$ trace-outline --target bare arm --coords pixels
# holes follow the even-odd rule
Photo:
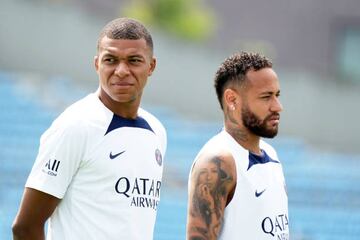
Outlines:
[[[236,178],[234,160],[230,154],[224,154],[217,156],[200,156],[193,168],[190,178],[189,198],[187,220],[187,240],[214,240],[218,239],[219,232],[223,223],[224,209],[232,197],[236,182]]]
[[[24,194],[20,206],[19,211],[14,221],[12,228],[13,236],[13,240],[20,240],[24,239],[29,240],[41,240],[45,239],[44,228],[46,220],[50,217],[53,212],[60,201],[60,199],[40,191],[33,189],[29,188],[25,188]]]

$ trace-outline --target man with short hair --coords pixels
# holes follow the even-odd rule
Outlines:
[[[242,52],[226,59],[217,71],[215,78],[215,87],[219,102],[224,114],[224,129],[218,134],[209,140],[201,150],[194,161],[189,178],[189,194],[187,224],[187,240],[213,240],[217,239],[230,240],[245,239],[249,240],[282,239],[289,239],[288,216],[288,203],[284,178],[281,164],[275,151],[271,146],[263,141],[260,137],[272,138],[277,135],[282,106],[279,99],[280,89],[278,78],[272,67],[272,63],[266,58],[258,54]]]
[[[58,117],[41,137],[39,152],[27,182],[20,208],[13,225],[13,239],[39,240],[45,239],[44,228],[46,221],[49,220],[46,238],[51,240],[132,239],[153,239],[153,233],[160,196],[164,156],[167,142],[165,129],[155,117],[140,107],[142,94],[148,78],[154,71],[157,62],[153,55],[153,44],[151,35],[145,27],[135,19],[119,18],[108,23],[103,29],[98,40],[97,53],[94,59],[95,68],[99,77],[99,86],[98,90],[70,106]]]

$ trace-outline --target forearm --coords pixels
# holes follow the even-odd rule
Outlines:
[[[188,219],[187,234],[187,239],[190,240],[217,240],[219,235],[220,230],[223,220],[221,215],[220,219],[215,212],[216,211],[212,211],[207,213],[209,214],[204,218],[203,217],[194,215]]]
[[[42,227],[27,226],[23,226],[16,224],[14,224],[12,228],[13,238],[13,240],[45,240],[44,228]]]

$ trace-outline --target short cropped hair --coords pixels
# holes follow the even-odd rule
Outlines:
[[[129,18],[118,18],[111,21],[104,26],[100,33],[97,43],[97,50],[99,50],[100,42],[105,36],[111,39],[127,39],[132,40],[145,39],[147,45],[153,53],[153,42],[152,37],[150,33],[143,24],[136,20]]]
[[[229,83],[236,82],[240,84],[244,82],[245,76],[249,70],[254,70],[256,71],[265,68],[272,68],[272,62],[265,57],[257,53],[240,52],[233,55],[227,58],[220,66],[215,75],[214,85],[219,102],[222,110],[223,106],[222,99],[225,88]]]

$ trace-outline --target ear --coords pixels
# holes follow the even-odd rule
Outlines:
[[[99,68],[98,62],[99,58],[99,57],[97,54],[95,57],[94,55],[94,65],[97,72]]]
[[[151,61],[150,59],[150,67],[149,71],[148,76],[151,76],[156,67],[156,65],[157,61],[155,57],[152,57]]]
[[[233,89],[229,88],[226,88],[223,95],[223,107],[226,108],[227,108],[233,111],[234,110],[239,106],[240,97],[238,93]]]

